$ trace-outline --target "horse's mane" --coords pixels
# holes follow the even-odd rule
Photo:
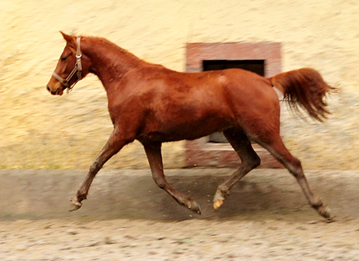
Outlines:
[[[125,55],[129,58],[136,60],[142,60],[136,56],[128,51],[120,47],[114,43],[106,39],[107,38],[92,36],[82,36],[85,38],[91,40],[94,44],[98,44],[101,46],[107,47],[105,48],[108,50],[113,50],[115,54],[116,52],[120,53],[121,55]]]

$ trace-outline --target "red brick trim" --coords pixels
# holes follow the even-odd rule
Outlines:
[[[188,43],[186,47],[186,72],[198,72],[202,71],[202,60],[265,60],[265,76],[270,77],[281,72],[281,43],[271,42],[262,42],[258,43]],[[203,167],[236,167],[240,165],[240,161],[237,154],[233,150],[230,145],[226,144],[207,143],[208,137],[204,137],[200,139],[192,141],[186,141],[185,148],[185,167],[192,167],[196,166]],[[269,154],[266,150],[255,144],[254,147],[256,151],[261,158],[261,167],[272,168],[283,167],[280,163]]]

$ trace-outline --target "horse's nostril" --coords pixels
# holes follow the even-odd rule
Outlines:
[[[47,89],[50,93],[51,91],[49,87],[50,86],[47,86]]]

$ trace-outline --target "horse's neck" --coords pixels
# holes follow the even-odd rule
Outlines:
[[[91,65],[90,72],[91,72],[97,75],[103,84],[106,90],[111,85],[117,82],[121,81],[122,77],[130,70],[137,67],[141,66],[145,62],[123,49],[111,43],[102,41],[101,39],[93,39],[89,38],[83,45],[84,51],[83,49],[84,54],[88,56],[91,61]]]

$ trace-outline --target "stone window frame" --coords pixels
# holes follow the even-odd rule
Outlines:
[[[265,77],[270,77],[282,72],[281,57],[281,43],[275,42],[258,42],[254,43],[248,42],[236,42],[232,43],[186,43],[186,72],[200,72],[203,70],[202,65],[204,60],[264,60],[264,65]],[[229,143],[208,143],[208,137],[203,137],[199,139],[191,141],[185,141],[185,167],[237,167],[241,164],[239,158]],[[279,168],[283,166],[271,155],[264,149],[256,144],[252,144],[255,150],[261,159],[261,167],[270,168]]]

